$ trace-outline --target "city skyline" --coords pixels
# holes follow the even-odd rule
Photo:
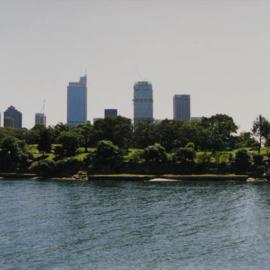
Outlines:
[[[3,111],[12,104],[24,113],[23,126],[30,128],[34,123],[34,114],[39,111],[43,99],[47,99],[46,112],[48,125],[54,125],[60,122],[66,122],[66,106],[65,101],[66,85],[68,81],[75,81],[86,69],[89,77],[88,116],[89,120],[103,116],[105,107],[117,108],[121,114],[129,118],[133,117],[131,89],[134,81],[151,81],[155,92],[155,119],[172,118],[171,98],[175,93],[188,92],[192,97],[192,114],[198,116],[208,116],[223,112],[233,117],[242,130],[250,130],[253,121],[260,114],[270,119],[270,112],[268,102],[270,98],[269,62],[270,28],[270,3],[263,1],[246,1],[244,5],[242,1],[168,1],[83,1],[63,0],[51,1],[9,1],[3,0],[0,12],[0,33],[3,38],[0,47],[1,64],[0,69],[0,90],[3,97],[0,101],[0,109],[3,123]]]

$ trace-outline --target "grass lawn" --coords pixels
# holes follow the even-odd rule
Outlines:
[[[196,152],[195,162],[199,163],[209,161],[213,163],[218,161],[218,163],[226,163],[230,161],[230,159],[235,158],[236,152],[243,149],[248,151],[250,155],[258,154],[258,151],[251,148],[240,148],[242,149],[237,149],[229,151],[220,151],[213,153],[206,151],[200,151]],[[91,147],[87,149],[88,153],[85,153],[84,147],[77,148],[77,154],[73,157],[81,161],[85,159],[88,154],[95,151],[95,148]],[[130,148],[127,153],[124,157],[124,161],[132,160],[141,153],[144,149]],[[28,146],[30,151],[35,159],[41,158],[43,154],[39,152],[37,144],[33,144]],[[59,146],[59,144],[53,144],[51,152],[46,154],[46,159],[50,160],[54,160],[55,158],[54,150],[56,146]],[[270,153],[270,147],[263,147],[261,150],[261,155],[265,156]],[[168,153],[169,157],[171,157],[171,153]]]

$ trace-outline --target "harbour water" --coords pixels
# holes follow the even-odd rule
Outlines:
[[[199,182],[159,183],[131,182],[84,182],[78,183],[70,182],[19,180],[2,180],[0,184],[0,269],[70,269],[74,270],[95,269],[130,269],[151,269],[226,270],[243,269],[266,270],[270,269],[270,184],[249,184],[233,182]]]

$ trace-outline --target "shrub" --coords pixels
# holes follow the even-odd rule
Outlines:
[[[103,140],[97,144],[97,147],[95,153],[94,151],[93,159],[94,167],[101,167],[113,168],[117,166],[122,161],[122,157],[121,152],[118,146],[114,145],[111,141]]]
[[[44,176],[51,176],[55,175],[56,169],[56,163],[52,160],[43,160],[39,161],[33,162],[29,169],[33,172],[39,175]]]
[[[26,146],[24,142],[16,138],[11,136],[7,136],[1,141],[0,146],[0,170],[3,171],[19,171],[26,170],[30,161],[31,157],[31,155]]]
[[[58,175],[68,175],[68,176],[72,175],[76,173],[84,168],[84,162],[75,158],[69,158],[65,159],[59,160],[56,162],[56,170]]]
[[[69,131],[67,132],[62,132],[58,138],[58,143],[62,144],[63,150],[63,155],[66,156],[72,156],[76,154],[77,147],[79,146],[79,136],[74,132]]]
[[[194,149],[184,147],[186,148],[180,148],[175,151],[173,158],[176,162],[185,163],[194,163],[195,153]]]
[[[250,169],[251,163],[251,158],[249,154],[246,150],[240,150],[236,152],[235,161],[235,167],[236,171],[241,172],[246,172]]]
[[[255,166],[259,166],[263,165],[263,156],[259,154],[255,154],[254,156],[253,154],[253,161]]]
[[[145,160],[146,163],[151,164],[155,164],[155,165],[167,162],[168,159],[167,154],[164,147],[159,144],[155,144],[145,148],[141,155],[141,158]]]

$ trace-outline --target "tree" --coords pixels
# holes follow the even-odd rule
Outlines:
[[[249,154],[246,150],[240,150],[236,152],[235,161],[235,167],[237,171],[242,172],[247,172],[249,170],[251,163],[251,158]]]
[[[182,131],[184,130],[184,122],[171,120],[166,119],[157,124],[155,129],[156,131],[156,142],[160,144],[165,147],[166,151],[171,151],[175,146],[175,142],[185,145],[188,141],[188,138],[184,135]]]
[[[121,161],[122,157],[121,156],[121,152],[118,146],[114,145],[111,141],[103,140],[97,144],[96,152],[95,150],[95,152],[93,158],[94,167],[98,168],[99,167],[106,167],[113,168],[118,165]]]
[[[195,154],[195,150],[189,147],[184,147],[186,148],[180,147],[182,148],[177,149],[173,156],[175,161],[178,162],[185,164],[189,163],[193,163],[194,162]]]
[[[203,117],[201,122],[201,126],[205,129],[206,129],[206,133],[208,138],[208,146],[212,151],[216,151],[225,149],[229,147],[230,147],[230,143],[232,138],[232,134],[236,133],[238,128],[231,117],[227,115],[223,114],[217,114],[209,118]]]
[[[79,144],[79,137],[77,133],[69,131],[63,131],[59,136],[57,141],[62,145],[63,151],[63,155],[66,156],[72,156],[76,154],[76,151]]]
[[[263,165],[263,156],[259,154],[255,154],[254,156],[253,154],[253,160],[254,164],[256,167],[259,166]]]
[[[44,154],[46,152],[50,152],[52,147],[52,134],[51,129],[44,127],[40,132],[38,142],[38,150]]]
[[[53,132],[53,143],[57,143],[58,137],[59,137],[61,133],[70,131],[71,128],[66,124],[60,123],[57,124],[57,125],[52,128]]]
[[[133,139],[133,146],[137,148],[144,148],[150,145],[152,145],[156,142],[158,141],[157,136],[156,128],[154,124],[150,121],[145,120],[141,120],[134,126]]]
[[[101,119],[95,122],[94,127],[95,136],[96,142],[100,141],[101,140],[106,140],[110,141],[114,144],[122,148],[127,148],[130,146],[132,135],[132,127],[131,120],[127,118],[119,116],[115,117],[111,117],[103,119]]]
[[[237,137],[236,138],[236,147],[239,148],[252,147],[256,144],[256,140],[252,137],[252,133],[250,132],[243,132]]]
[[[44,159],[42,160],[33,162],[29,168],[31,172],[36,173],[39,175],[44,176],[51,176],[55,175],[56,171],[56,165],[55,161],[51,160],[48,160]]]
[[[10,171],[25,170],[27,167],[31,157],[31,155],[27,149],[25,143],[22,141],[17,139],[17,138],[10,136],[6,136],[2,141],[0,145],[0,170],[5,171]]]
[[[149,146],[145,148],[141,155],[141,158],[145,160],[145,162],[149,164],[158,165],[166,162],[168,158],[167,159],[167,154],[165,148],[159,144],[156,143],[156,144]]]
[[[270,124],[268,120],[266,120],[266,118],[261,115],[260,114],[256,120],[255,120],[253,124],[252,131],[253,135],[259,139],[259,146],[258,150],[259,154],[262,146],[262,140],[264,139],[266,140],[270,132]]]
[[[85,152],[88,152],[88,147],[92,144],[90,143],[94,144],[94,129],[92,125],[88,122],[88,123],[77,125],[79,126],[74,127],[74,131],[78,132],[78,133],[80,136],[80,145],[84,146]]]

